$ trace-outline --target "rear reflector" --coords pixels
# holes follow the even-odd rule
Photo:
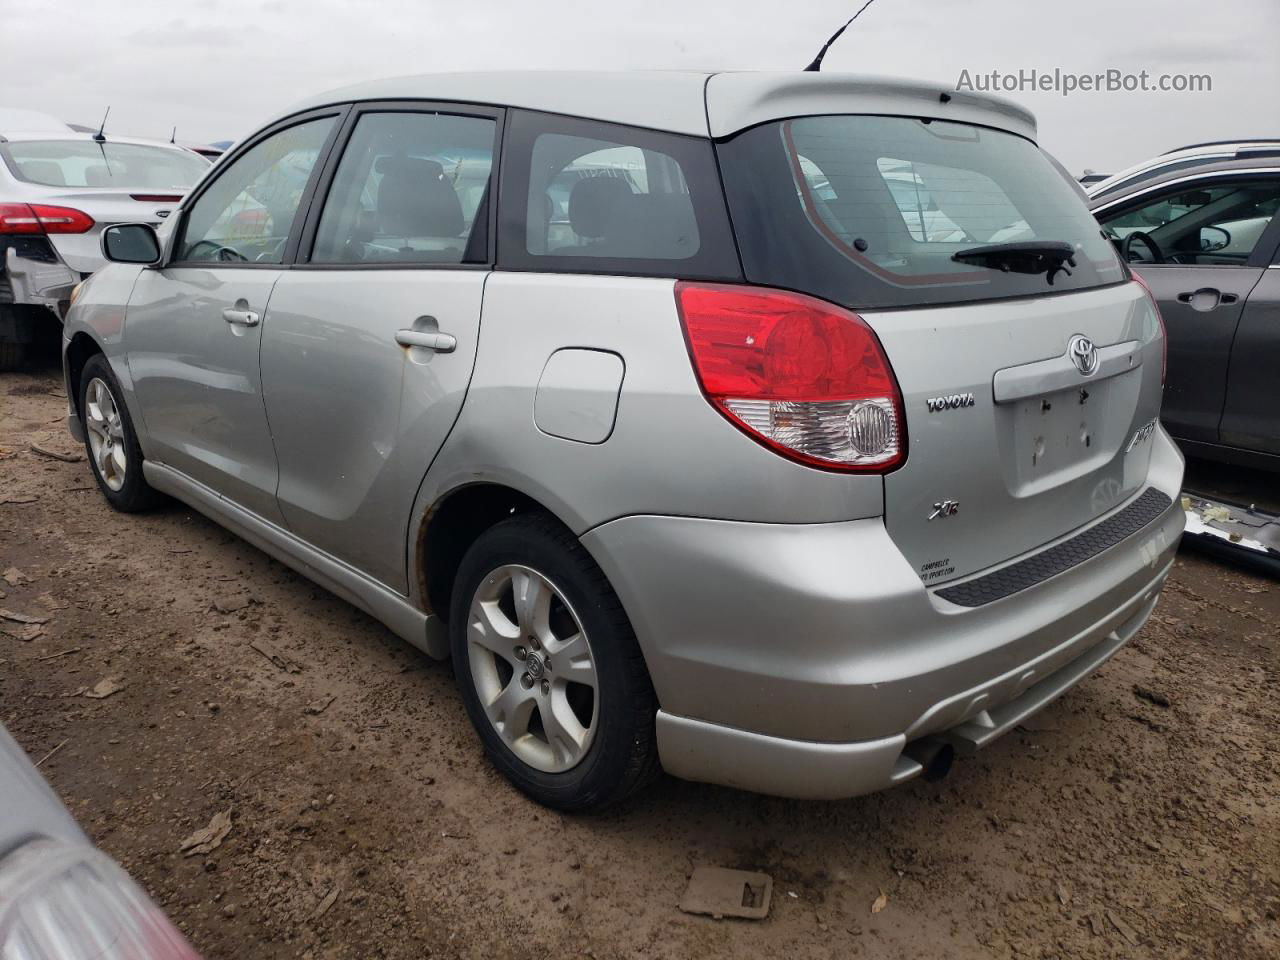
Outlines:
[[[95,225],[94,220],[86,214],[73,208],[36,204],[7,203],[0,205],[0,235],[33,234],[74,234],[85,233]]]
[[[152,194],[140,193],[130,195],[133,200],[144,202],[169,203],[176,203],[182,200],[182,194]]]
[[[858,315],[821,300],[790,292],[745,286],[681,282],[676,284],[676,300],[694,368],[706,397],[730,422],[759,442],[796,461],[839,471],[883,472],[899,465],[905,457],[905,425],[899,388],[877,337]]]

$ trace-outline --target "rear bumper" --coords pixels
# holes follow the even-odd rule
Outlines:
[[[3,270],[7,288],[6,302],[44,306],[61,318],[72,289],[82,278],[53,253],[52,257],[33,258],[21,255],[19,249],[9,245],[4,251]]]
[[[910,739],[908,734],[851,743],[826,743],[778,738],[659,712],[657,722],[658,744],[664,768],[674,776],[782,796],[812,799],[837,799],[870,793],[911,780],[925,771],[921,763],[904,752]],[[1116,619],[1132,614],[1110,630],[1099,629],[1071,647],[1086,646],[1085,652],[997,707],[964,713],[966,720],[933,736],[964,754],[979,750],[1055,700],[1116,653],[1142,627],[1153,610],[1168,569],[1167,565]],[[954,696],[945,708],[991,701],[1001,688],[1022,686],[1022,669]],[[1028,663],[1025,673],[1036,669]]]
[[[934,734],[965,750],[981,747],[1070,688],[1119,649],[1146,622],[1170,568],[1185,519],[1178,500],[1183,461],[1163,431],[1156,431],[1148,484],[1170,496],[1170,507],[1121,543],[1041,583],[978,607],[960,607],[925,587],[876,519],[813,525],[756,524],[654,516],[623,518],[590,531],[582,540],[605,570],[633,621],[661,703],[657,731],[662,762],[676,776],[795,797],[840,797],[865,793],[912,778],[922,767],[902,753],[909,742]]]

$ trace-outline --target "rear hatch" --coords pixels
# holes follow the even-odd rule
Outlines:
[[[1100,517],[1144,489],[1151,444],[1144,428],[1159,416],[1162,364],[1159,323],[1150,297],[1128,275],[1072,184],[1033,142],[1010,132],[976,125],[902,117],[831,115],[779,121],[757,126],[718,145],[727,193],[748,281],[807,292],[856,311],[878,335],[902,391],[907,449],[906,462],[884,476],[885,524],[893,540],[927,584],[944,583],[1034,550]]]
[[[906,464],[885,477],[885,522],[895,542],[927,583],[940,583],[1022,554],[1095,519],[1144,489],[1151,442],[1129,443],[1144,425],[1159,417],[1161,348],[1151,345],[1153,321],[1149,299],[1137,283],[1128,283],[1069,295],[903,311],[865,312],[862,317],[876,330],[896,372],[903,395],[909,447]],[[1077,368],[1068,346],[1079,336],[1096,345],[1097,370],[1087,376]]]

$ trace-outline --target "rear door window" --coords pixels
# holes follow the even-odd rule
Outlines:
[[[499,265],[516,269],[734,279],[740,276],[710,141],[623,126],[518,111],[514,114],[506,143],[500,219]]]
[[[837,115],[800,118],[757,126],[718,144],[726,191],[747,280],[809,292],[852,308],[896,307],[1034,295],[1098,286],[1124,280],[1123,268],[1076,189],[1034,143],[1008,132],[965,124],[900,117]],[[1049,274],[997,269],[954,258],[959,253],[991,245],[1046,242],[1071,245],[1075,264]]]

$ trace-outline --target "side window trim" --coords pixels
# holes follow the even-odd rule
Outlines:
[[[340,104],[293,115],[260,130],[234,147],[233,151],[219,160],[216,173],[202,182],[199,187],[184,199],[178,215],[180,219],[173,232],[165,260],[157,266],[161,269],[173,266],[198,266],[202,268],[217,269],[232,267],[239,269],[288,269],[294,261],[305,212],[309,211],[321,170],[331,155],[339,133],[351,108],[350,104]],[[216,261],[188,261],[176,259],[176,254],[184,242],[190,210],[209,189],[234,166],[237,160],[260,143],[284,130],[307,122],[332,117],[335,121],[313,166],[289,232],[282,260],[277,264],[247,262],[223,263]]]
[[[741,281],[743,274],[712,140],[704,138],[591,119],[516,108],[509,109],[499,182],[496,265],[497,270],[542,273],[602,275]],[[526,251],[526,229],[533,148],[540,134],[558,134],[632,145],[672,156],[681,167],[692,197],[701,244],[698,253],[688,260],[636,259],[537,255]],[[703,150],[701,159],[694,153]]]
[[[317,176],[296,245],[286,262],[298,269],[311,270],[422,270],[426,269],[491,270],[495,262],[497,223],[497,195],[500,176],[507,110],[496,106],[427,100],[394,100],[390,101],[363,101],[352,104],[339,126],[334,143],[321,164],[317,164]],[[311,263],[310,259],[321,217],[342,158],[349,144],[357,122],[364,114],[390,112],[430,114],[440,113],[489,119],[495,121],[495,138],[488,197],[485,202],[486,260],[482,263]]]

